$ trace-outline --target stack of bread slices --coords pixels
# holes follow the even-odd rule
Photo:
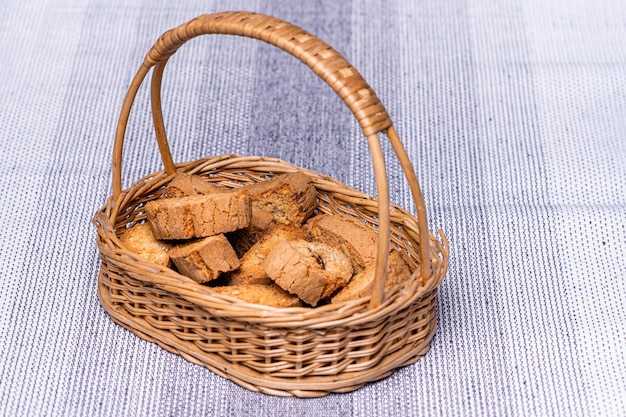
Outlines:
[[[126,248],[153,263],[171,268],[199,283],[211,286],[213,290],[248,302],[276,307],[309,307],[357,299],[370,295],[374,278],[377,232],[362,221],[347,215],[317,213],[317,191],[310,177],[301,171],[279,175],[256,183],[233,188],[215,186],[201,176],[177,173],[158,199],[148,202],[145,206],[147,222],[134,224],[123,233],[120,240]],[[389,256],[386,290],[410,279],[412,274],[402,253],[391,249]]]

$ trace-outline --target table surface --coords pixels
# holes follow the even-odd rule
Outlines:
[[[626,379],[626,8],[621,1],[464,0],[404,2],[319,0],[311,2],[231,1],[151,1],[53,0],[34,2],[4,0],[0,28],[0,142],[1,146],[0,277],[0,415],[174,415],[305,415],[309,416],[392,415],[560,416],[625,415]],[[124,94],[145,53],[161,33],[200,14],[234,9],[257,11],[283,18],[317,35],[343,54],[363,75],[383,101],[413,161],[425,195],[431,230],[444,229],[451,244],[450,268],[437,297],[438,330],[427,354],[419,361],[357,391],[314,399],[281,398],[255,393],[140,338],[114,323],[99,304],[96,289],[99,260],[91,218],[111,192],[111,160],[114,132]],[[232,152],[276,157],[333,177],[368,194],[376,194],[367,146],[351,113],[328,87],[296,59],[260,41],[213,35],[186,44],[169,63],[163,87],[164,114],[176,162]],[[124,157],[124,185],[162,168],[152,131],[147,90],[142,89],[132,114]],[[409,189],[386,146],[392,202],[413,211]]]

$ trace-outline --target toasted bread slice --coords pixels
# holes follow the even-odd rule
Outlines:
[[[262,262],[273,247],[280,241],[284,239],[293,240],[302,239],[306,239],[307,234],[301,225],[276,225],[267,231],[265,235],[248,250],[241,258],[241,264],[239,268],[228,274],[227,285],[260,284],[268,285],[274,282],[267,274],[262,266]]]
[[[227,235],[240,258],[257,242],[264,236],[267,230],[276,225],[300,225],[311,216],[317,206],[317,192],[310,176],[301,171],[279,175],[271,179],[248,185],[242,188],[250,194],[251,200],[251,219],[248,227],[236,231]]]
[[[339,244],[349,256],[356,272],[360,272],[376,260],[377,242],[378,233],[363,222],[353,217],[342,215],[321,214],[311,218],[307,222],[305,226],[310,232],[314,239],[323,242],[331,244]]]
[[[204,283],[212,280],[218,277],[224,272],[231,271],[239,267],[240,262],[230,244],[224,235],[220,234],[221,235],[211,236],[180,245],[175,247],[170,250],[169,254],[173,262],[181,274],[188,276],[198,283]]]
[[[252,217],[250,225],[260,229],[266,229],[273,224],[302,224],[314,211],[317,201],[317,192],[309,175],[299,171],[279,175],[271,179],[243,187],[250,193],[252,208]]]
[[[242,191],[173,198],[159,199],[148,202],[145,206],[148,222],[156,239],[171,240],[187,239],[211,236],[240,229],[249,226],[251,215],[250,198],[248,194]]]
[[[350,261],[341,249],[319,242],[310,242],[303,240],[283,240],[278,242],[267,255],[263,261],[262,266],[270,278],[283,289],[298,296],[306,303],[315,307],[319,301],[329,296],[339,288],[343,286],[350,280],[353,270]]]
[[[157,240],[154,236],[148,223],[141,223],[135,225],[128,229],[120,239],[123,245],[133,252],[136,253],[147,260],[155,264],[168,267],[171,265],[170,257],[168,253],[173,246],[165,242]]]

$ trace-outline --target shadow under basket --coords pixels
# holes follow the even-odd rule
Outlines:
[[[98,279],[98,291],[101,303],[113,320],[141,337],[231,380],[248,389],[273,395],[307,397],[352,391],[366,384],[386,377],[399,368],[413,363],[427,352],[436,327],[436,294],[447,270],[448,249],[444,234],[440,231],[441,242],[428,231],[425,206],[413,168],[384,108],[372,90],[353,67],[333,49],[314,36],[291,24],[269,16],[246,12],[227,12],[200,16],[163,34],[149,52],[130,86],[119,120],[113,155],[113,193],[94,217],[101,263]],[[219,187],[233,188],[264,180],[275,175],[300,170],[310,176],[318,192],[317,213],[357,217],[378,233],[376,275],[371,297],[311,308],[303,307],[278,308],[248,303],[216,292],[168,268],[151,263],[125,248],[119,239],[130,226],[146,221],[145,204],[160,197],[167,184],[179,173],[195,174]],[[352,111],[368,140],[377,182],[378,198],[368,196],[330,177],[272,158],[230,154],[178,164],[173,163],[163,125],[160,96],[161,79],[166,62],[184,42],[203,34],[227,34],[244,36],[265,41],[299,58],[332,87]],[[137,181],[125,190],[121,189],[122,148],[130,111],[140,85],[152,68],[152,111],[156,135],[165,169]],[[416,204],[417,218],[402,208],[390,204],[385,165],[379,139],[381,133],[388,138],[402,166]],[[388,253],[391,248],[405,253],[413,273],[410,281],[391,290],[384,289]]]

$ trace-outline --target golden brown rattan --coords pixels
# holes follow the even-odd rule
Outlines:
[[[440,230],[442,242],[428,232],[425,206],[413,168],[387,113],[374,92],[352,66],[332,48],[302,29],[274,17],[248,12],[228,12],[201,16],[163,34],[148,53],[130,86],[120,114],[113,153],[113,193],[94,217],[101,262],[98,283],[99,300],[113,320],[145,339],[151,341],[248,389],[274,395],[309,397],[325,395],[331,392],[348,392],[390,375],[395,369],[416,362],[428,349],[436,327],[436,294],[447,268],[448,254],[447,241]],[[219,187],[236,187],[260,181],[274,175],[298,170],[310,175],[319,193],[318,212],[358,217],[379,233],[375,283],[371,297],[313,308],[276,308],[247,303],[218,293],[168,268],[152,264],[125,248],[118,240],[129,227],[147,219],[143,208],[146,202],[159,198],[163,189],[177,172],[196,173]],[[379,198],[373,198],[330,177],[272,158],[231,154],[174,164],[166,138],[161,108],[160,92],[162,75],[168,59],[186,41],[203,34],[232,34],[265,41],[297,57],[330,85],[352,111],[369,143]],[[141,84],[152,68],[151,92],[153,121],[164,168],[137,181],[122,191],[122,148],[131,108]],[[381,133],[389,139],[407,179],[416,205],[416,217],[404,209],[390,204],[385,165],[379,137]],[[401,287],[385,292],[384,285],[389,245],[407,253],[415,279]]]

